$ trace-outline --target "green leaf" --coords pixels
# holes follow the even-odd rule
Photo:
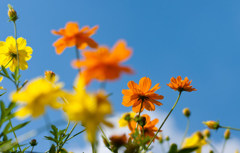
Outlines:
[[[197,147],[190,147],[192,148],[188,147],[190,148],[185,148],[178,151],[177,153],[190,153],[196,150],[197,149],[199,148]]]
[[[44,136],[46,139],[54,142],[57,144],[59,142],[53,138],[49,136]]]
[[[9,77],[9,75],[5,67],[3,66],[1,66],[1,68],[6,77]]]
[[[9,112],[13,110],[17,105],[15,102],[11,102],[8,107],[7,110]]]
[[[2,96],[8,92],[2,92],[4,93],[0,94],[0,96]]]
[[[1,120],[4,119],[5,115],[5,105],[3,101],[0,101],[1,113]]]
[[[170,153],[178,153],[177,149],[177,145],[173,143],[170,147],[169,151],[167,152]]]
[[[11,119],[15,117],[15,114],[9,114],[9,115],[5,117],[2,121],[3,121],[3,123],[10,120]]]
[[[56,146],[52,144],[51,149],[50,147],[49,153],[55,153],[56,152],[55,147]]]
[[[25,152],[30,146],[26,147],[21,151]]]
[[[55,125],[51,125],[52,131],[49,132],[52,133],[57,141],[58,139],[58,129]]]
[[[5,134],[7,134],[9,129],[11,125],[11,122],[8,122],[4,129],[2,133]]]
[[[60,151],[60,153],[69,153],[63,148],[61,148]]]
[[[15,131],[22,128],[31,122],[29,121],[22,123],[14,127],[10,130],[7,132],[9,133],[13,131]]]

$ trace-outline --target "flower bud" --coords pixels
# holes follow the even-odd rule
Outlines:
[[[204,138],[203,134],[199,131],[197,131],[196,134],[199,138],[199,139],[203,139]]]
[[[209,153],[214,153],[213,149],[212,151],[211,149]]]
[[[48,81],[53,82],[57,81],[56,80],[56,74],[52,71],[45,71],[45,77]]]
[[[191,114],[190,110],[188,109],[190,108],[184,108],[183,110],[183,114],[187,117],[189,117]]]
[[[224,137],[226,140],[230,138],[230,134],[231,134],[229,129],[226,129],[224,135]]]
[[[217,130],[220,126],[219,123],[220,122],[212,121],[207,121],[202,123],[205,124],[208,128]]]
[[[211,135],[210,130],[209,129],[205,129],[203,132],[204,136],[206,136],[208,139]]]
[[[30,142],[31,147],[32,146],[36,146],[37,144],[37,143],[36,139],[32,139]]]
[[[170,141],[170,137],[168,136],[166,136],[165,139],[166,141]]]
[[[9,20],[15,22],[18,18],[17,13],[16,12],[10,4],[8,4],[8,9],[9,7],[8,12]]]
[[[162,144],[164,140],[163,141],[163,137],[161,133],[158,137],[159,143]]]
[[[135,119],[138,124],[142,127],[144,127],[146,123],[146,119],[147,118],[143,117],[136,116]]]

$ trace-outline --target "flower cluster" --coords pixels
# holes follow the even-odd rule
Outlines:
[[[17,38],[16,29],[16,20],[19,19],[17,13],[13,7],[9,5],[8,15],[9,21],[13,22],[15,29],[15,37],[11,36],[7,37],[5,41],[0,41],[0,83],[4,77],[14,83],[16,90],[10,94],[11,103],[6,107],[4,102],[0,100],[0,108],[1,110],[0,125],[4,131],[0,131],[0,152],[25,152],[30,146],[32,153],[34,148],[39,142],[35,139],[31,140],[28,147],[23,148],[24,146],[17,136],[15,131],[27,125],[30,122],[24,122],[13,127],[12,120],[15,117],[19,119],[24,119],[27,117],[37,118],[47,113],[45,108],[49,107],[62,111],[68,123],[65,129],[60,129],[52,122],[50,135],[44,137],[53,143],[47,152],[52,153],[70,153],[63,146],[73,138],[86,131],[87,140],[91,143],[93,153],[97,152],[98,141],[97,134],[101,130],[103,142],[111,152],[116,153],[122,149],[126,153],[144,153],[150,151],[152,147],[152,143],[158,143],[163,146],[165,142],[170,143],[170,136],[163,137],[165,131],[161,129],[165,124],[178,103],[180,98],[184,91],[190,92],[198,90],[191,85],[191,81],[186,76],[183,80],[181,76],[172,77],[167,85],[179,94],[173,106],[162,122],[157,118],[152,119],[148,111],[159,111],[159,107],[163,104],[164,96],[158,93],[160,88],[159,83],[153,85],[152,80],[148,77],[142,77],[139,82],[129,81],[127,84],[128,89],[122,89],[122,105],[126,107],[131,107],[131,112],[124,113],[119,121],[119,127],[128,127],[130,133],[124,133],[121,135],[112,134],[111,136],[106,135],[102,126],[113,128],[113,124],[106,118],[113,114],[112,102],[109,100],[110,95],[103,87],[95,92],[88,91],[88,85],[95,80],[101,82],[101,84],[118,80],[122,74],[133,74],[134,70],[128,66],[122,64],[132,56],[133,52],[125,40],[118,40],[112,48],[100,44],[91,37],[98,31],[98,26],[84,26],[80,29],[77,22],[68,22],[65,27],[57,31],[53,29],[52,34],[61,36],[53,45],[57,54],[61,54],[69,47],[75,47],[76,51],[76,58],[72,62],[72,67],[78,69],[78,73],[72,89],[68,90],[64,89],[63,83],[59,82],[59,77],[52,71],[45,71],[45,76],[38,77],[29,81],[21,82],[21,78],[20,71],[28,69],[28,62],[32,58],[33,49],[27,45],[27,40],[21,37]],[[220,128],[225,128],[224,138],[225,142],[232,136],[230,130],[239,130],[239,129],[223,126],[217,121],[212,121],[202,122],[209,128],[202,132],[198,131],[187,137],[191,112],[189,108],[184,108],[183,113],[188,122],[185,133],[182,139],[182,143],[178,146],[174,143],[169,146],[169,153],[188,153],[192,152],[201,153],[202,148],[207,144],[211,145],[210,142],[211,133],[209,129],[216,130]],[[82,130],[73,135],[76,126],[81,126]],[[15,140],[9,137],[8,133],[13,133]],[[46,130],[51,126],[46,121]],[[6,89],[0,86],[1,91]],[[71,130],[68,129],[74,123]],[[3,92],[0,97],[7,93]]]

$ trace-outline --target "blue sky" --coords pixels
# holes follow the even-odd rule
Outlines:
[[[71,89],[77,71],[71,68],[70,62],[75,58],[74,48],[69,48],[60,56],[56,55],[55,51],[52,44],[58,37],[51,34],[51,30],[62,28],[69,21],[74,21],[78,22],[80,26],[88,25],[92,26],[99,25],[99,29],[93,37],[99,44],[113,46],[116,41],[120,39],[125,39],[134,52],[130,60],[123,64],[130,65],[135,71],[136,75],[123,75],[121,79],[113,83],[108,83],[106,88],[108,92],[114,92],[111,98],[115,112],[124,112],[132,110],[121,105],[122,96],[121,90],[127,88],[127,82],[131,80],[138,82],[141,77],[146,76],[152,78],[153,84],[160,83],[161,87],[158,93],[164,95],[163,105],[156,110],[160,112],[168,112],[171,108],[178,94],[165,85],[169,82],[171,77],[175,77],[179,75],[188,77],[193,80],[192,85],[199,91],[190,93],[184,92],[177,107],[172,114],[180,130],[184,130],[185,126],[185,119],[182,115],[182,109],[186,107],[190,108],[192,112],[190,133],[195,131],[205,129],[201,121],[210,120],[219,120],[224,125],[229,125],[240,128],[239,118],[240,114],[239,108],[240,106],[238,94],[240,83],[238,80],[240,73],[239,64],[240,48],[239,44],[240,40],[240,1],[234,0],[203,0],[199,1],[185,0],[178,1],[170,0],[156,0],[146,1],[140,0],[136,1],[132,0],[74,0],[68,1],[64,0],[40,1],[23,0],[19,1],[13,0],[2,0],[0,3],[0,40],[4,41],[7,36],[13,35],[13,24],[8,22],[7,11],[7,3],[12,4],[19,14],[19,21],[17,21],[18,35],[27,39],[27,44],[33,48],[33,53],[32,58],[29,62],[29,69],[22,72],[22,80],[34,78],[43,74],[45,70],[52,70],[60,76],[60,80],[64,82],[66,89]],[[63,114],[56,111],[48,111],[51,121],[58,119]],[[38,126],[44,124],[43,119],[41,118],[34,121],[25,131]],[[3,85],[11,91],[14,89],[13,85],[5,79]],[[94,91],[99,87],[99,83],[93,82],[88,89]],[[216,138],[221,138],[223,130],[220,130],[215,133]],[[240,137],[240,133],[233,132],[234,137]],[[160,116],[161,119],[166,116]]]

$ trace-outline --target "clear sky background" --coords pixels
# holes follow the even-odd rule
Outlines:
[[[239,118],[240,114],[239,91],[240,81],[238,81],[240,74],[240,44],[240,0],[234,0],[153,0],[149,1],[143,0],[25,0],[0,0],[0,40],[5,41],[6,37],[13,35],[13,24],[8,22],[7,9],[7,4],[10,3],[18,11],[19,19],[17,22],[18,32],[18,36],[27,39],[27,44],[33,48],[32,58],[29,62],[29,67],[26,71],[22,72],[22,80],[34,78],[43,74],[45,70],[51,70],[60,76],[60,80],[65,83],[65,89],[71,89],[77,71],[71,67],[70,63],[75,57],[75,52],[74,48],[68,48],[60,56],[56,54],[52,43],[60,37],[51,34],[51,30],[56,29],[63,28],[68,21],[75,21],[79,23],[80,27],[86,25],[92,26],[99,25],[99,29],[93,37],[99,44],[107,45],[112,47],[117,40],[121,39],[125,39],[134,52],[132,57],[124,64],[132,67],[136,71],[135,75],[123,75],[120,80],[107,84],[106,91],[114,93],[111,97],[115,112],[126,112],[132,110],[121,105],[122,97],[121,90],[127,88],[127,82],[131,80],[138,82],[140,78],[146,76],[152,79],[153,84],[160,83],[161,88],[157,93],[165,96],[164,100],[161,101],[164,105],[156,109],[157,112],[168,112],[174,103],[178,93],[169,88],[166,84],[169,83],[171,77],[186,76],[193,80],[192,84],[198,91],[190,93],[184,92],[177,106],[172,115],[179,129],[184,131],[186,121],[182,113],[182,108],[189,107],[192,112],[191,121],[191,125],[189,134],[197,130],[201,130],[205,128],[201,121],[212,120],[219,120],[222,125],[230,126],[240,128]],[[40,118],[31,122],[31,125],[22,131],[26,131],[44,125],[44,120]],[[48,113],[52,122],[64,116],[62,112],[49,110]],[[14,86],[5,79],[2,84],[11,91],[14,90]],[[88,89],[94,91],[99,87],[99,83],[94,80]],[[214,133],[215,139],[222,138],[223,129]],[[38,148],[41,149],[46,142],[42,142],[43,138],[38,136],[40,142]],[[236,132],[232,132],[234,137],[240,137],[240,133]],[[73,143],[77,144],[84,140],[80,135],[79,140]],[[161,120],[166,116],[158,116]],[[5,96],[4,100],[8,100],[8,96]],[[19,135],[24,132],[18,132]]]

